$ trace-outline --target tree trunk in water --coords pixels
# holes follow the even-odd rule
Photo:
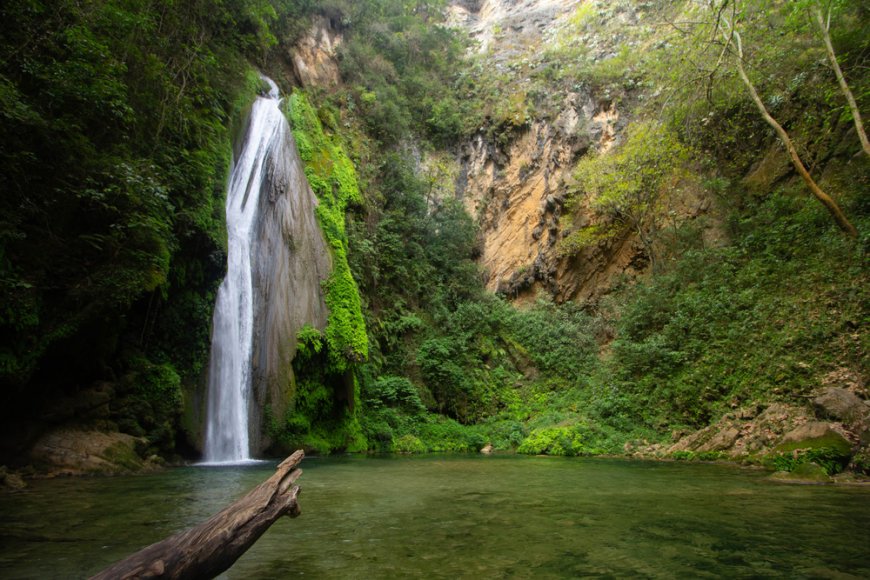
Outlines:
[[[278,465],[276,473],[245,496],[199,525],[149,546],[97,574],[92,578],[98,580],[144,578],[212,578],[227,570],[281,515],[296,517],[301,513],[297,504],[300,487],[293,485],[302,472],[297,467],[305,455],[300,449]]]
[[[740,34],[732,28],[732,33],[737,43],[737,56],[736,60],[739,74],[742,80],[749,90],[752,98],[765,120],[777,133],[789,152],[793,165],[814,195],[828,210],[841,230],[851,237],[857,237],[857,230],[848,220],[834,199],[821,190],[811,176],[801,160],[793,143],[785,129],[770,115],[745,71],[743,64],[743,54]]]
[[[854,97],[846,81],[837,61],[829,34],[829,22],[826,24],[820,7],[816,6],[813,10],[815,18],[823,37],[829,59],[843,93],[847,100],[852,113],[855,126],[865,154],[870,155],[870,143],[866,134],[858,107]]]

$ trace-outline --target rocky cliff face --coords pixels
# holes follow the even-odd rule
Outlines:
[[[557,244],[568,232],[597,223],[595,214],[584,200],[579,211],[566,218],[563,209],[576,161],[591,151],[605,154],[621,141],[641,89],[618,92],[599,90],[582,83],[568,88],[554,88],[548,99],[549,105],[536,113],[522,125],[496,137],[485,127],[457,149],[456,195],[480,226],[480,264],[485,272],[487,288],[516,301],[528,301],[543,293],[557,300],[594,300],[608,292],[618,277],[643,275],[650,267],[640,243],[630,234],[604,241],[569,258],[558,255]],[[624,44],[632,45],[621,32],[629,26],[636,27],[643,18],[633,6],[611,6],[591,0],[454,0],[448,7],[449,24],[464,28],[475,42],[470,55],[507,79],[506,94],[525,91],[530,81],[522,76],[532,61],[546,64],[545,52],[566,43],[580,43],[592,61],[601,62],[614,58]],[[339,80],[336,55],[343,39],[338,25],[321,16],[289,55],[295,77],[301,86],[334,86]],[[695,193],[700,188],[684,188],[671,212],[678,220],[693,219],[711,212],[712,202]],[[606,23],[604,27],[579,29],[575,22],[583,11],[592,11]],[[426,171],[424,158],[420,171]]]
[[[288,59],[292,69],[293,76],[298,84],[304,87],[317,86],[326,88],[334,86],[340,82],[340,76],[336,56],[343,39],[336,23],[324,16],[320,16],[313,19],[312,25],[288,54]]]
[[[554,248],[561,235],[560,217],[574,161],[594,146],[599,151],[608,151],[621,127],[619,111],[611,104],[599,102],[590,93],[576,92],[565,96],[562,110],[554,121],[536,119],[528,128],[517,133],[507,147],[499,147],[480,134],[462,147],[460,185],[458,193],[464,201],[467,210],[480,223],[482,248],[480,262],[486,273],[488,289],[516,298],[531,291],[543,290],[564,300],[575,297],[583,284],[570,284],[573,265],[557,258]],[[622,252],[621,245],[605,259],[605,267]]]
[[[638,276],[647,271],[650,263],[638,241],[630,234],[596,244],[571,257],[561,257],[556,250],[557,242],[570,230],[595,224],[597,219],[585,200],[573,216],[563,217],[563,207],[575,162],[590,150],[604,155],[622,139],[638,92],[617,94],[580,85],[548,97],[559,104],[538,113],[534,119],[512,132],[506,144],[482,131],[460,147],[461,169],[456,193],[480,226],[481,264],[486,274],[487,288],[517,301],[530,300],[542,292],[558,300],[594,300],[609,290],[619,275]],[[476,49],[487,64],[510,78],[508,90],[523,91],[530,81],[516,76],[555,44],[565,42],[567,28],[582,10],[601,10],[600,4],[586,0],[559,2],[552,0],[484,0],[480,2],[456,2],[450,7],[452,24],[465,27],[479,43]],[[570,41],[582,43],[594,62],[614,58],[622,40],[618,32],[625,25],[637,24],[638,16],[630,6],[615,8],[604,30],[587,30]],[[685,187],[671,213],[680,220],[695,218],[711,211],[711,203]]]
[[[478,50],[482,52],[491,51],[494,57],[503,62],[524,52],[524,47],[532,46],[540,43],[542,38],[552,34],[554,30],[568,18],[584,0],[455,0],[448,9],[451,24],[466,28],[473,39],[478,42]]]
[[[257,224],[258,250],[252,264],[255,285],[253,373],[254,401],[250,433],[252,450],[264,450],[270,441],[261,441],[264,409],[268,406],[275,417],[283,417],[293,394],[294,381],[292,363],[296,353],[298,331],[306,324],[322,330],[326,327],[328,311],[324,301],[322,285],[333,269],[328,247],[315,217],[316,198],[307,181],[293,136],[288,127],[281,147],[275,150],[268,164],[269,178],[260,197],[259,219]]]

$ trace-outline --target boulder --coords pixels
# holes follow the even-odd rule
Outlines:
[[[9,471],[6,466],[0,466],[0,490],[15,491],[19,491],[26,488],[26,484],[20,475],[14,472]]]
[[[829,387],[812,401],[816,413],[820,418],[838,421],[848,424],[858,423],[865,419],[868,413],[868,409],[863,400],[847,389],[836,387]]]
[[[808,447],[819,447],[824,446],[839,449],[850,450],[852,446],[848,442],[845,437],[833,430],[829,424],[818,421],[810,421],[793,429],[785,434],[777,447],[781,447],[785,445],[806,443]]]
[[[781,452],[793,451],[799,449],[812,449],[829,448],[835,450],[845,456],[851,455],[851,445],[848,440],[826,423],[820,422],[809,422],[797,427],[784,435],[774,451]]]
[[[79,430],[71,428],[60,428],[46,434],[38,440],[31,451],[31,459],[35,467],[49,476],[68,475],[132,473],[155,467],[152,463],[143,459],[137,451],[143,446],[143,440],[127,434]]]
[[[783,471],[778,471],[771,475],[771,479],[792,483],[829,483],[831,479],[822,467],[814,463],[810,462],[799,465],[791,472]]]
[[[698,449],[701,451],[724,451],[732,448],[740,435],[740,431],[733,427],[726,427],[717,433],[705,444]]]

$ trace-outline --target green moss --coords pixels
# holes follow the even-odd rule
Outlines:
[[[368,342],[358,287],[351,273],[347,256],[348,243],[345,228],[345,213],[349,206],[362,201],[354,167],[341,145],[324,133],[319,117],[303,92],[295,91],[287,101],[287,112],[310,185],[320,201],[316,213],[322,230],[328,242],[333,258],[333,272],[324,285],[326,292],[325,301],[330,311],[325,337],[328,348],[330,366],[338,373],[346,371],[352,363],[363,361],[368,357]]]
[[[584,447],[582,439],[578,434],[567,427],[553,427],[534,430],[522,443],[517,450],[519,453],[536,455],[543,454],[561,456],[572,456],[581,454]]]
[[[124,441],[119,441],[106,448],[101,457],[113,464],[115,470],[119,472],[135,472],[139,471],[143,468],[144,464],[142,460],[131,445]]]
[[[805,440],[785,443],[776,447],[771,454],[766,457],[763,464],[779,471],[796,472],[804,466],[810,464],[820,467],[828,475],[834,475],[844,470],[849,463],[852,453],[851,446],[843,437],[836,433],[831,432],[823,436]]]
[[[851,446],[843,437],[835,432],[831,431],[823,435],[815,438],[788,442],[777,446],[773,451],[777,453],[790,453],[801,450],[830,450],[830,452],[847,456],[851,455]]]

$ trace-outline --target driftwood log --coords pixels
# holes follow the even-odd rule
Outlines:
[[[278,465],[276,473],[245,496],[197,526],[151,545],[98,573],[92,579],[107,580],[142,578],[212,578],[226,570],[281,516],[297,517],[301,513],[297,503],[300,488],[293,484],[303,471],[297,467],[305,455],[300,449]]]

